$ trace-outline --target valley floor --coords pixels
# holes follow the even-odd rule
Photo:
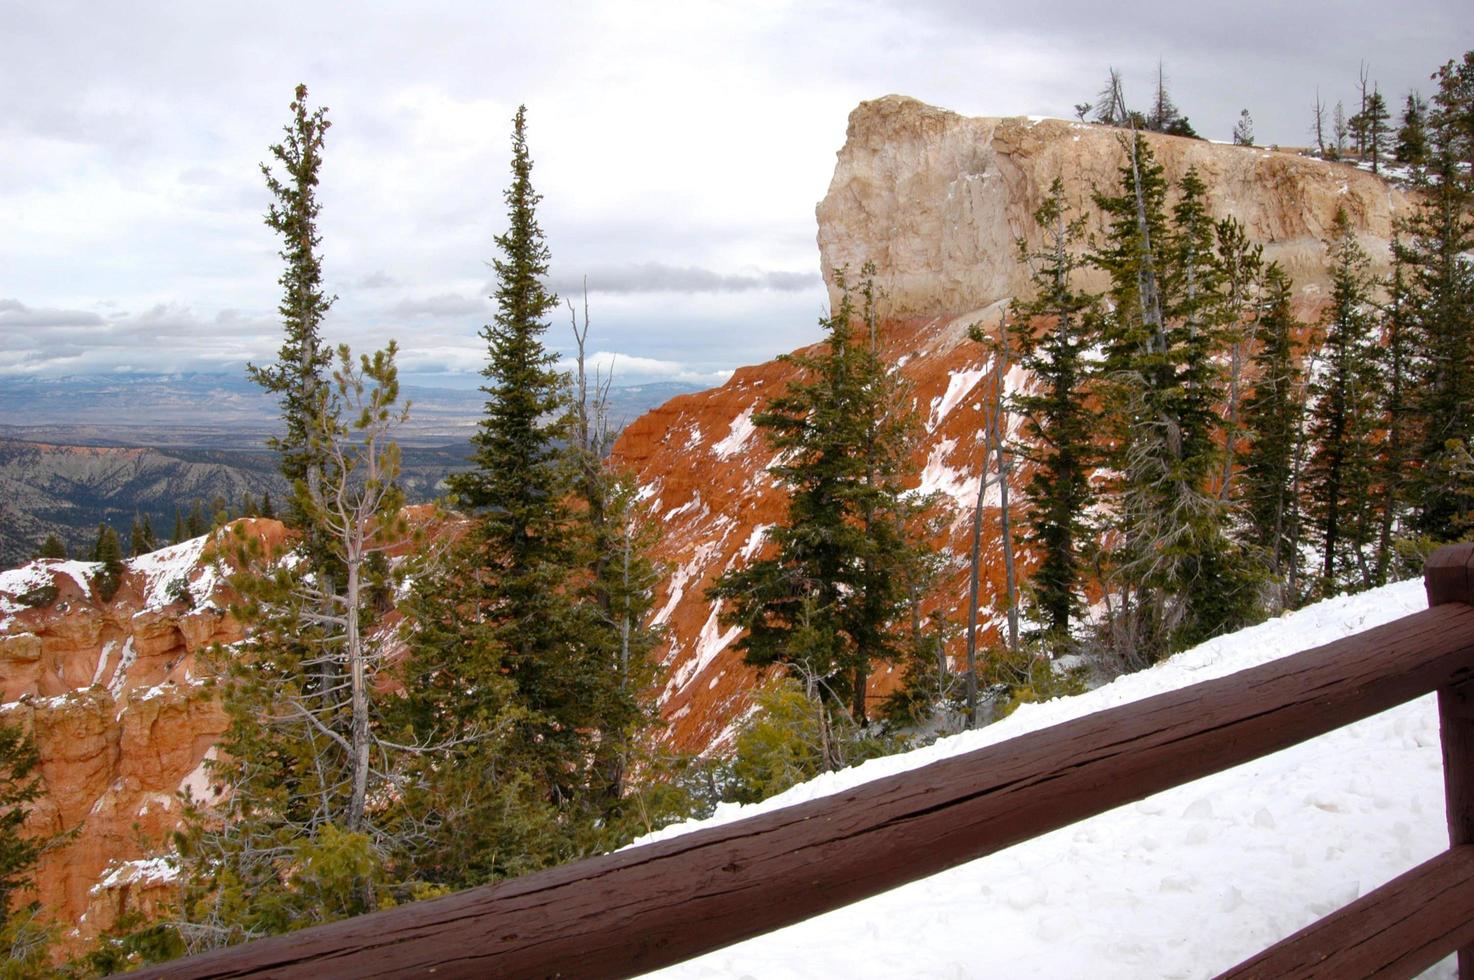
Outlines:
[[[910,977],[1209,978],[1447,848],[1437,708],[1432,695],[1284,751],[1154,796],[908,886],[661,971],[659,977],[710,978]],[[1427,608],[1422,581],[1413,580],[1354,596],[1335,598],[1204,645],[1083,695],[1025,707],[993,726],[940,741],[931,747],[821,777],[754,806],[723,805],[709,821],[669,827],[639,844],[839,791],[852,785],[1005,740],[1089,713],[1254,666]],[[1452,957],[1427,975],[1454,977]]]

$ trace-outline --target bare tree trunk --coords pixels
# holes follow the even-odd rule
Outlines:
[[[1008,366],[1008,338],[1006,317],[1000,323],[1000,348],[995,357],[995,387],[992,429],[997,461],[997,470],[1000,495],[1000,531],[1005,570],[1007,599],[1008,645],[1011,653],[1017,654],[1019,647],[1018,593],[1011,527],[1010,493],[1009,481],[1011,465],[1006,447],[1005,404],[1004,390]]]
[[[350,673],[351,689],[352,796],[347,821],[347,830],[355,832],[362,828],[364,819],[369,768],[369,726],[365,660],[359,621],[360,575],[361,556],[356,546],[348,557],[347,565],[346,612],[346,650]],[[362,534],[361,526],[355,529],[357,536]]]
[[[985,491],[988,482],[985,463],[980,474],[977,498],[974,509],[973,518],[966,648],[966,670],[967,728],[972,729],[978,726],[978,684],[976,658],[977,640],[977,625],[980,585],[980,556],[983,506]]]

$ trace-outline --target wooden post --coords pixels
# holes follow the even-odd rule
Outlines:
[[[1467,677],[1440,688],[1437,693],[1445,787],[1446,815],[1451,848],[1474,843],[1474,677]],[[1424,579],[1430,607],[1450,603],[1474,604],[1474,544],[1467,543],[1440,548],[1429,556],[1425,565]],[[1474,945],[1462,947],[1458,953],[1459,977],[1474,978]]]

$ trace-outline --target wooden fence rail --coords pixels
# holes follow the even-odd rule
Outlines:
[[[1474,642],[1474,545],[1435,552],[1424,574],[1431,608],[1365,632],[1219,679],[1137,701],[806,803],[489,886],[180,960],[144,971],[149,977],[378,977],[429,974],[439,977],[611,977],[648,971],[799,921],[930,875],[1146,796],[1263,756],[1434,691],[1439,692],[1452,849],[1238,967],[1233,976],[1408,976],[1474,941],[1474,728]],[[1461,968],[1474,964],[1462,951]]]

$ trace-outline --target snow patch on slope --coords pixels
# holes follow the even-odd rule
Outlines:
[[[986,366],[951,372],[947,388],[941,396],[932,400],[927,426],[927,432],[933,431],[979,383],[988,372]]]
[[[720,459],[725,460],[740,451],[756,430],[752,418],[755,406],[748,406],[732,421],[729,434],[713,446],[712,451]]]
[[[957,439],[943,438],[932,446],[915,493],[921,496],[940,493],[951,499],[959,510],[968,511],[976,504],[979,476],[946,465],[945,461],[957,446]]]
[[[661,977],[1093,977],[1210,977],[1439,852],[1447,846],[1436,701],[1429,696],[1262,759],[1167,791],[918,882],[659,972]],[[846,790],[863,782],[996,743],[1094,712],[1248,668],[1352,634],[1427,607],[1421,581],[1409,581],[1352,597],[1339,597],[1208,643],[1084,695],[1027,706],[987,728],[816,779],[754,806],[721,805],[711,819],[669,827],[636,843],[646,843]],[[1452,959],[1430,975],[1453,976]],[[998,941],[978,942],[979,927]]]

